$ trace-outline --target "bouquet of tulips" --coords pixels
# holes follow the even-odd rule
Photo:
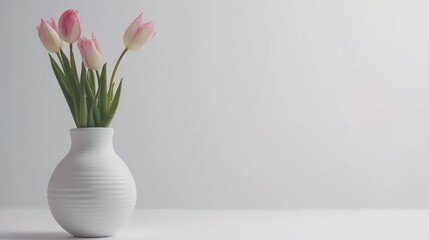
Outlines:
[[[155,28],[153,22],[144,23],[141,14],[134,20],[126,30],[123,37],[125,48],[119,57],[115,65],[109,81],[107,74],[107,63],[104,62],[100,46],[94,34],[92,34],[92,39],[88,39],[82,36],[82,28],[80,18],[78,12],[73,9],[69,9],[62,14],[58,22],[58,27],[53,19],[46,21],[42,19],[40,24],[37,28],[39,37],[46,50],[51,53],[48,54],[53,71],[72,114],[75,123],[78,128],[91,127],[108,127],[110,124],[116,112],[120,98],[122,85],[122,78],[115,90],[115,74],[122,59],[128,50],[137,50],[141,48],[155,36]],[[73,51],[73,46],[76,41],[80,52],[82,62],[80,72],[76,65],[76,60]],[[62,49],[63,41],[69,43],[68,49]],[[54,52],[57,57],[53,56]]]

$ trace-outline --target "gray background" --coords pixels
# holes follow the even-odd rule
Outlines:
[[[1,71],[0,102],[0,207],[47,207],[46,187],[54,167],[68,151],[70,142],[68,130],[73,127],[71,116],[50,67],[46,53],[37,36],[36,27],[41,18],[58,17],[67,8],[79,9],[86,37],[94,30],[111,68],[123,47],[122,35],[129,23],[142,11],[146,20],[156,20],[158,35],[143,51],[128,53],[118,73],[125,77],[122,101],[114,122],[116,150],[133,172],[139,191],[138,207],[151,208],[304,208],[383,207],[388,208],[429,207],[429,18],[427,1],[356,0],[348,1],[337,0],[201,1],[2,1],[0,11],[0,67]]]

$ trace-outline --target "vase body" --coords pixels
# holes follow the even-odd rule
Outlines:
[[[51,213],[60,226],[72,235],[79,237],[103,237],[110,236],[120,229],[133,212],[135,207],[137,194],[134,179],[129,169],[113,149],[113,128],[76,128],[70,130],[71,138],[71,147],[69,152],[54,170],[48,185],[48,202]]]

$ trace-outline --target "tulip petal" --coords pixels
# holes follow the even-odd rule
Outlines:
[[[45,20],[41,19],[41,24],[37,27],[36,27],[38,31],[38,35],[42,43],[46,49],[50,52],[59,52],[61,48],[62,44],[62,42],[58,34],[55,30],[49,23],[49,20],[47,23]]]
[[[85,66],[90,69],[95,70],[100,68],[104,61],[102,55],[100,50],[99,52],[99,45],[96,39],[94,34],[93,33],[92,40],[84,37],[81,37],[78,42],[78,47],[80,51],[82,60]]]
[[[138,29],[138,32],[131,43],[128,48],[131,50],[137,50],[141,48],[148,42],[151,40],[155,33],[154,26],[153,22],[150,22],[143,25],[143,26]]]
[[[71,9],[69,9],[62,14],[59,20],[58,26],[59,30],[59,34],[62,39],[67,42],[72,43],[76,42],[81,36],[81,24],[79,15],[77,10]]]
[[[98,42],[94,33],[92,33],[92,41],[94,42],[95,46],[100,53],[102,53],[101,50],[100,46]]]
[[[136,33],[141,25],[143,25],[143,21],[142,14],[138,15],[135,19],[129,26],[126,30],[124,34],[124,39],[123,39],[126,46],[130,45],[132,41],[136,35]]]
[[[130,50],[137,50],[143,47],[146,43],[152,39],[155,34],[155,27],[154,22],[150,22],[146,23],[143,22],[142,14],[140,14],[130,25],[127,29],[124,34],[123,40],[124,40],[125,47]]]

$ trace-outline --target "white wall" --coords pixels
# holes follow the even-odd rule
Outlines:
[[[143,51],[128,54],[119,71],[125,78],[122,101],[114,123],[116,149],[131,169],[137,182],[139,194],[138,207],[153,208],[283,208],[326,207],[429,207],[429,18],[427,1],[358,0],[218,1],[29,1],[2,1],[0,11],[0,69],[1,73],[0,102],[0,206],[46,206],[46,188],[51,172],[68,150],[70,142],[68,130],[74,125],[48,62],[47,54],[38,39],[35,28],[40,18],[57,17],[65,10],[72,7],[80,11],[86,36],[95,31],[111,67],[122,48],[122,34],[130,22],[143,10],[146,20],[156,20],[158,35]]]

